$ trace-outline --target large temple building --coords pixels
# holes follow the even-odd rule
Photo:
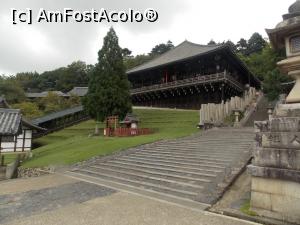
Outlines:
[[[185,41],[174,48],[150,61],[136,67],[127,71],[128,78],[131,84],[131,93],[133,105],[138,106],[166,107],[171,108],[200,109],[201,104],[212,103],[220,103],[229,99],[234,96],[242,96],[246,87],[251,87],[260,88],[260,81],[253,75],[228,44],[212,45],[201,45],[192,43],[188,41]],[[74,87],[69,93],[53,92],[65,98],[75,95],[82,97],[87,93],[89,87]],[[27,97],[31,99],[45,97],[49,92],[43,92],[41,93],[26,93]]]
[[[201,104],[210,102],[213,103],[219,103],[233,96],[241,96],[246,88],[250,86],[260,88],[260,82],[247,68],[234,52],[229,45],[225,44],[215,45],[201,45],[192,43],[188,41],[184,41],[173,49],[154,59],[146,63],[127,71],[128,78],[131,84],[131,92],[133,105],[142,106],[165,107],[178,108],[199,109]]]

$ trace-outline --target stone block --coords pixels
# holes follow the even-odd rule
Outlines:
[[[271,167],[283,169],[298,170],[299,170],[300,173],[300,149],[290,148],[264,148],[257,146],[253,148],[253,157],[254,155],[253,165],[265,167]]]
[[[251,181],[251,190],[252,190],[256,192],[265,192],[269,193],[273,195],[283,195],[291,198],[295,198],[300,199],[300,184],[295,182],[277,179],[269,179],[258,177],[253,177]]]
[[[285,181],[281,180],[277,182],[281,182],[282,190],[282,194],[286,196],[288,196],[292,198],[297,198],[300,204],[300,183],[288,181]]]
[[[256,139],[258,143],[258,146],[265,147],[294,148],[300,149],[300,132],[262,132],[255,135],[259,136],[260,137]]]
[[[288,221],[298,223],[300,222],[300,183],[288,181],[277,179],[269,179],[256,177],[252,177],[251,192],[251,209],[257,213],[261,216],[276,218],[284,221]]]
[[[279,179],[297,182],[300,183],[300,171],[298,170],[293,170],[277,168],[269,167],[265,167],[253,165],[248,165],[250,166],[247,166],[248,173],[256,177],[261,177],[275,179]]]
[[[273,179],[269,179],[258,177],[252,177],[251,184],[251,189],[252,191],[265,193],[265,192],[276,195],[282,195],[284,192],[283,182],[278,182],[278,180]]]
[[[272,208],[271,199],[271,195],[267,193],[258,192],[254,191],[252,191],[251,194],[251,206],[257,208],[259,208],[267,210],[271,210]]]
[[[284,117],[282,118],[272,118],[270,121],[270,131],[273,132],[300,132],[300,117]]]
[[[6,178],[9,179],[16,178],[18,176],[17,171],[17,169],[20,163],[20,155],[18,155],[15,161],[7,165],[6,170]]]
[[[275,116],[278,117],[300,117],[300,104],[298,103],[296,104],[279,104],[276,110],[276,112]]]
[[[296,214],[299,212],[300,208],[300,200],[299,198],[291,197],[287,195],[272,195],[274,194],[270,195],[271,199],[271,205],[272,211],[279,212],[285,214]]]

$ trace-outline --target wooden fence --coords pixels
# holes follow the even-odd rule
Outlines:
[[[119,128],[113,129],[109,128],[105,128],[105,136],[114,136],[121,137],[132,136],[145,135],[153,133],[151,129],[147,128],[136,128],[138,129],[130,128]]]
[[[239,110],[243,112],[249,107],[251,103],[255,100],[257,93],[256,89],[250,86],[249,90],[245,91],[245,92],[242,98],[237,96],[233,97],[224,103],[224,102],[217,104],[212,103],[204,104],[201,105],[200,114],[200,121],[199,125],[203,125],[206,123],[210,123],[212,124],[219,123],[223,122],[226,117],[230,115],[231,115],[234,110]]]

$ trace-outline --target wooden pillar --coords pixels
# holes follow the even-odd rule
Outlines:
[[[17,140],[17,135],[13,136],[15,137],[14,146],[14,153],[15,151],[16,153],[17,143],[18,138]]]
[[[25,138],[27,130],[25,129],[23,130],[23,134],[22,147],[22,152],[24,152],[25,146]]]
[[[221,90],[221,100],[224,104],[225,101],[224,96],[224,88],[225,84],[223,82],[222,84],[221,87],[222,85]]]

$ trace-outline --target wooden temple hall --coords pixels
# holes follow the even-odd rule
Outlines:
[[[202,45],[196,44],[185,41],[173,49],[154,59],[146,63],[127,71],[128,78],[131,84],[131,92],[133,104],[139,106],[167,107],[178,108],[199,109],[202,103],[219,103],[228,99],[233,96],[239,96],[243,95],[245,88],[251,86],[256,88],[260,88],[260,81],[256,79],[234,52],[229,45],[225,44],[217,45]]]

